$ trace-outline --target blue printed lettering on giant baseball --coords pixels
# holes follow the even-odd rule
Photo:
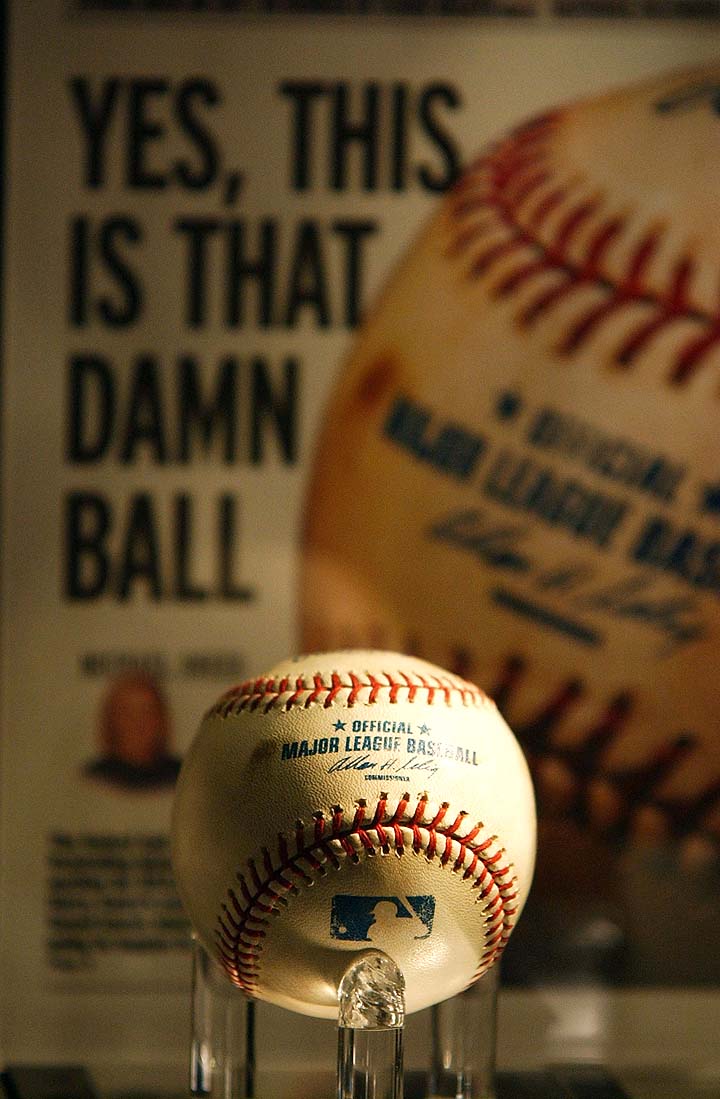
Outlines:
[[[720,516],[720,483],[717,482],[713,483],[705,483],[700,486],[699,495],[698,508],[701,514],[709,514],[716,517]]]
[[[687,471],[687,467],[673,462],[667,455],[655,453],[626,439],[605,432],[579,417],[562,413],[553,408],[543,407],[533,416],[525,437],[529,443],[541,450],[550,452],[609,480],[638,490],[666,502],[673,502]]]
[[[636,561],[648,564],[664,572],[677,576],[696,589],[712,591],[716,595],[720,595],[720,540],[706,538],[697,531],[686,527],[677,527],[665,516],[652,516],[646,521],[631,551],[632,558]]]
[[[473,489],[488,502],[485,508],[469,503],[427,522],[426,537],[475,558],[480,566],[503,576],[490,591],[490,599],[504,612],[526,619],[579,645],[600,646],[607,642],[606,625],[631,623],[658,639],[657,656],[664,659],[676,649],[707,637],[711,629],[706,597],[720,595],[720,539],[665,514],[643,514],[650,498],[672,507],[689,491],[701,523],[720,515],[720,483],[687,485],[689,466],[666,453],[618,435],[579,416],[545,405],[531,409],[524,393],[501,389],[492,396],[493,419],[498,437],[480,436],[401,395],[394,401],[382,430],[385,439],[417,460],[427,461],[442,475],[471,481]],[[600,555],[615,555],[622,570],[610,583]],[[478,441],[471,461],[461,462],[470,450],[445,445],[452,438]],[[572,546],[581,543],[598,553],[597,565],[576,555]],[[625,490],[625,496],[602,489],[602,481]],[[548,526],[558,534],[552,542],[541,534]],[[518,521],[504,521],[503,512],[517,515]],[[546,464],[539,455],[547,455],[556,465]],[[567,476],[561,465],[577,471]],[[512,435],[519,446],[506,445]]]
[[[577,479],[560,476],[550,467],[541,465],[531,458],[515,452],[509,448],[503,448],[496,456],[482,485],[482,491],[485,496],[510,508],[535,516],[548,525],[565,529],[575,537],[587,540],[602,548],[607,548],[628,510],[628,502],[588,488]]]
[[[401,395],[394,403],[385,422],[384,433],[391,440],[409,452],[417,459],[428,463],[441,472],[460,480],[470,479],[484,452],[486,443],[483,437],[454,422],[438,423],[431,411]]]
[[[432,932],[435,910],[435,898],[430,895],[404,896],[363,896],[340,894],[333,896],[330,917],[330,938],[348,942],[374,942],[381,945],[391,930],[394,936],[403,930],[408,938],[419,940],[429,937]]]

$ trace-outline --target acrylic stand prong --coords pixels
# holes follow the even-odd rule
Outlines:
[[[381,951],[372,950],[363,953],[348,967],[338,989],[339,1012],[338,1025],[337,1099],[403,1099],[403,1030],[405,1013],[403,976],[393,961]]]
[[[464,992],[431,1008],[431,1063],[428,1084],[428,1099],[495,1099],[495,1085],[496,1012],[499,966],[495,967]]]
[[[192,1022],[190,1072],[190,1090],[193,1095],[209,1096],[213,1099],[252,1099],[254,1092],[255,1043],[254,1038],[255,1004],[243,994],[232,988],[199,941],[193,940],[192,996]]]
[[[340,984],[335,1099],[403,1099],[404,985],[402,975],[390,958],[380,951],[370,950],[355,956]],[[409,1092],[430,1099],[494,1099],[494,1081],[498,966],[470,989],[408,1020],[410,1052],[415,1038],[424,1054],[409,1075]],[[256,1088],[255,1035],[255,1002],[233,987],[197,939],[193,945],[192,1024],[190,1093],[209,1099],[254,1099]],[[327,1061],[328,1091],[321,1094],[330,1096],[333,1062]]]

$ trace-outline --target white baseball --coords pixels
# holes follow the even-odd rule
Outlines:
[[[639,799],[661,807],[677,830],[720,824],[720,692],[717,688],[720,624],[720,64],[663,76],[534,118],[491,145],[469,168],[410,250],[367,320],[327,409],[308,496],[302,600],[305,648],[368,644],[414,651],[488,687],[518,733],[535,751],[557,751],[579,777],[616,775],[626,806],[613,814],[613,828]]]
[[[346,651],[293,659],[225,694],[207,714],[185,760],[178,783],[173,816],[173,862],[179,892],[198,935],[233,983],[251,995],[309,1015],[331,1018],[337,1014],[337,987],[354,953],[372,948],[384,950],[396,963],[405,977],[407,1011],[416,1011],[463,990],[499,958],[527,896],[534,865],[535,823],[533,792],[526,764],[515,738],[490,699],[479,688],[424,661],[388,652]]]

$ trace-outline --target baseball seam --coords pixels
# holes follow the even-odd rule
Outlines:
[[[262,677],[247,681],[225,693],[210,712],[225,717],[247,710],[261,710],[266,713],[273,709],[289,711],[295,708],[309,708],[315,706],[329,708],[336,704],[351,707],[357,703],[372,704],[382,702],[393,704],[421,701],[427,705],[443,704],[450,706],[457,702],[466,707],[494,706],[491,699],[475,685],[458,679],[402,673],[396,676],[387,672],[381,677],[368,673],[356,673],[351,671],[342,673],[332,672],[328,681],[321,674],[275,677]]]
[[[720,780],[709,773],[706,787],[689,796],[664,795],[663,788],[697,749],[699,733],[678,728],[644,758],[629,766],[610,768],[603,760],[621,737],[633,715],[634,700],[632,691],[620,691],[602,701],[596,715],[583,726],[583,735],[572,745],[553,742],[557,730],[572,717],[573,708],[583,697],[587,684],[579,679],[570,678],[559,683],[543,703],[520,723],[514,722],[516,734],[525,751],[530,770],[538,780],[541,814],[543,810],[543,781],[537,770],[545,760],[554,760],[564,767],[575,785],[567,812],[605,838],[618,843],[626,842],[630,834],[632,818],[645,808],[653,808],[662,812],[673,836],[679,839],[695,833],[703,834],[717,844],[718,835],[712,831],[711,815],[720,801]],[[507,713],[522,699],[524,674],[530,669],[520,656],[507,658],[492,694],[502,712]],[[602,782],[618,800],[612,819],[602,825],[595,823],[591,798],[591,786]]]
[[[558,181],[549,163],[554,135],[564,116],[560,111],[529,123],[477,160],[459,182],[451,200],[452,239],[445,252],[448,258],[470,258],[470,278],[491,275],[496,265],[509,258],[518,258],[519,266],[503,273],[490,292],[497,298],[509,298],[536,277],[551,276],[525,305],[515,320],[527,329],[574,293],[590,289],[600,291],[600,299],[581,306],[578,316],[570,323],[556,349],[561,356],[574,353],[612,317],[637,305],[649,308],[649,315],[633,322],[614,350],[615,366],[629,368],[653,339],[679,321],[692,321],[701,331],[686,338],[670,357],[668,381],[677,385],[690,379],[720,342],[720,311],[713,313],[693,305],[688,296],[696,265],[689,254],[679,254],[661,291],[647,284],[647,269],[663,243],[663,226],[650,224],[632,247],[622,278],[613,278],[602,266],[609,250],[629,229],[629,214],[610,212],[600,194],[588,195],[584,180]],[[588,235],[580,247],[576,241],[581,230]],[[550,217],[559,219],[553,231],[549,231]],[[575,245],[577,256],[571,256],[570,246]],[[541,239],[543,228],[550,238]],[[483,211],[490,216],[478,220]]]
[[[505,947],[515,921],[517,910],[517,879],[496,836],[486,836],[482,822],[468,828],[467,812],[452,813],[448,802],[433,807],[422,794],[412,807],[409,793],[404,793],[397,803],[389,803],[387,793],[382,792],[373,809],[361,798],[350,815],[336,805],[328,817],[321,811],[314,813],[312,826],[298,820],[292,840],[280,832],[276,856],[265,846],[258,857],[248,860],[247,871],[237,873],[238,888],[230,888],[217,921],[216,944],[219,960],[231,981],[250,995],[257,993],[264,942],[271,919],[278,916],[301,887],[311,886],[330,869],[340,869],[344,859],[357,864],[362,857],[401,857],[408,852],[459,875],[478,893],[476,901],[485,903],[484,949],[472,980],[477,979],[493,965]]]

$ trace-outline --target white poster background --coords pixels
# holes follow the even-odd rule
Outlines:
[[[2,457],[2,917],[0,1061],[73,1060],[94,1064],[181,1063],[187,1046],[187,956],[110,954],[87,972],[62,975],[49,968],[47,954],[47,843],[51,834],[166,834],[172,793],[122,793],[87,782],[81,768],[92,754],[105,678],[83,673],[83,655],[160,652],[167,658],[175,749],[183,754],[203,710],[227,683],[181,673],[188,652],[234,654],[249,676],[288,654],[296,645],[296,558],[306,473],[323,403],[351,339],[336,299],[330,328],[319,328],[310,309],[297,327],[224,326],[218,319],[195,331],[183,323],[186,257],[171,226],[181,216],[276,220],[287,247],[298,220],[371,219],[379,229],[366,245],[362,300],[368,305],[437,198],[412,182],[404,193],[362,190],[357,177],[338,194],[327,188],[327,109],[319,105],[313,153],[316,185],[301,194],[291,188],[292,110],[278,88],[286,81],[346,82],[356,91],[372,80],[386,90],[397,81],[416,91],[439,81],[453,86],[461,103],[441,116],[466,160],[494,135],[539,110],[668,68],[697,62],[720,53],[720,27],[692,22],[529,20],[246,17],[226,15],[79,15],[61,0],[11,6],[7,106]],[[170,379],[178,353],[194,353],[211,373],[222,355],[262,356],[275,365],[291,354],[299,360],[298,462],[285,466],[271,444],[261,464],[223,464],[211,456],[188,463],[118,462],[116,449],[97,465],[73,466],[66,454],[68,357],[87,349],[113,359],[120,392],[136,354],[156,354]],[[256,597],[249,603],[151,601],[140,589],[126,603],[110,598],[74,604],[63,597],[63,502],[69,491],[100,491],[120,509],[133,491],[152,492],[167,543],[167,502],[175,492],[191,493],[198,511],[195,557],[201,576],[213,575],[212,499],[222,492],[238,496],[241,508],[238,569]],[[157,192],[128,189],[123,180],[123,110],[114,122],[106,185],[94,190],[82,185],[83,138],[68,81],[86,76],[97,90],[109,77],[163,79],[172,87],[194,76],[213,81],[222,101],[206,114],[222,155],[221,181],[209,191],[190,192],[172,184]],[[134,217],[144,230],[139,262],[147,304],[138,324],[113,330],[95,322],[79,330],[68,323],[68,226],[77,215]],[[168,134],[147,153],[156,170],[188,148],[173,126],[170,101],[159,98],[154,108]],[[409,134],[409,164],[437,163],[437,153],[416,126]],[[341,292],[343,260],[336,240],[326,239],[331,294]],[[225,204],[222,178],[239,170],[245,182],[235,204]],[[217,288],[223,279],[217,268],[208,284]]]

